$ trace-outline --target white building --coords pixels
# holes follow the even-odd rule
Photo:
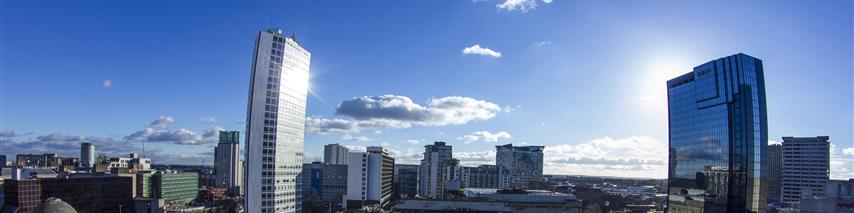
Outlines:
[[[238,195],[241,193],[242,179],[242,166],[239,155],[239,131],[219,131],[219,142],[215,149],[215,154],[214,165],[216,186],[220,187],[227,188],[230,195]]]
[[[244,205],[246,213],[296,212],[297,188],[297,175],[302,171],[306,98],[309,74],[310,53],[301,47],[294,36],[285,36],[278,28],[259,32],[256,42],[249,94],[246,128],[246,167],[244,183],[245,198]]]
[[[782,202],[793,205],[799,204],[802,198],[819,198],[824,197],[825,191],[825,187],[829,178],[829,137],[825,136],[817,137],[783,137],[782,148],[783,146],[783,154],[782,191]]]
[[[348,160],[348,155],[349,149],[345,147],[338,144],[328,144],[324,146],[324,155],[323,162],[326,164],[342,165],[346,165]]]
[[[344,199],[344,203],[345,207],[358,209],[364,206],[371,206],[375,205],[378,207],[387,208],[392,195],[392,190],[394,167],[394,160],[389,154],[387,150],[381,147],[367,147],[367,152],[353,152],[349,154],[347,169],[347,190]]]

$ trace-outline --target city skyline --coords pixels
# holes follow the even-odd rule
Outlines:
[[[533,4],[516,5],[489,1],[459,1],[455,2],[416,2],[414,7],[395,2],[358,4],[354,3],[263,3],[259,5],[203,5],[204,9],[191,12],[199,18],[186,18],[182,9],[198,6],[176,2],[173,9],[139,5],[56,5],[40,7],[23,2],[3,2],[0,62],[0,155],[56,153],[66,156],[79,156],[80,142],[92,142],[97,152],[121,157],[131,152],[141,153],[145,141],[146,157],[158,164],[212,164],[218,130],[245,131],[246,102],[255,32],[280,26],[289,37],[294,32],[301,45],[312,52],[310,92],[306,110],[305,163],[321,159],[325,144],[339,143],[355,151],[370,146],[386,146],[398,163],[418,164],[423,146],[441,140],[454,147],[454,157],[464,165],[495,164],[494,145],[544,146],[544,174],[667,178],[667,110],[665,82],[709,60],[742,52],[763,59],[767,92],[769,140],[779,142],[784,136],[827,135],[831,136],[831,179],[854,178],[854,139],[852,135],[852,38],[851,1],[807,8],[792,2],[771,5],[751,1],[743,8],[730,8],[737,17],[698,14],[694,11],[726,7],[726,3],[652,5],[537,1]],[[609,18],[593,18],[584,7],[595,8]],[[432,17],[426,9],[440,10],[451,17]],[[145,19],[132,17],[153,12],[164,16]],[[112,15],[127,13],[112,20],[100,20],[99,15]],[[241,151],[246,149],[245,138],[241,138]],[[677,17],[694,16],[688,21]]]

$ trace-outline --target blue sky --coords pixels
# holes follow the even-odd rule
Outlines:
[[[36,153],[52,150],[70,156],[77,154],[79,140],[97,141],[98,151],[113,155],[141,151],[141,142],[128,136],[151,127],[159,136],[147,139],[146,152],[157,163],[211,164],[215,129],[243,130],[254,39],[258,31],[273,26],[295,34],[300,44],[311,52],[311,94],[306,115],[314,119],[350,121],[354,118],[335,111],[341,102],[375,100],[384,95],[390,100],[412,100],[403,105],[438,111],[429,101],[456,100],[467,103],[460,114],[428,121],[402,121],[410,127],[376,128],[331,132],[306,131],[306,160],[320,159],[323,144],[340,143],[356,148],[381,144],[391,149],[401,162],[416,163],[425,144],[441,139],[454,145],[455,156],[468,165],[494,162],[494,145],[508,143],[546,146],[546,173],[666,178],[667,142],[665,81],[708,61],[740,52],[762,59],[765,67],[770,139],[778,142],[782,136],[830,135],[833,146],[832,178],[854,177],[852,56],[852,3],[848,1],[805,2],[785,1],[716,2],[584,1],[454,1],[299,1],[209,2],[205,1],[87,2],[1,1],[0,6],[0,142],[1,154]]]

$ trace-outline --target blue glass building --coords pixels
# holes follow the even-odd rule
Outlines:
[[[691,72],[667,81],[668,95],[669,130],[668,212],[765,212],[766,203],[767,159],[767,119],[763,69],[761,60],[740,53],[702,64],[696,67]]]

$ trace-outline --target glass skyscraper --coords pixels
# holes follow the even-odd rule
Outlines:
[[[294,36],[285,36],[278,28],[259,32],[256,42],[248,104],[246,135],[245,177],[244,181],[245,197],[244,205],[247,213],[297,212],[297,175],[302,171],[303,157],[304,129],[306,102],[309,72],[310,53],[301,47]]]
[[[767,145],[768,139],[766,106],[763,69],[761,60],[740,53],[702,64],[696,67],[691,72],[667,81],[668,97],[669,131],[668,212],[765,212],[766,202],[766,184],[768,172]]]

